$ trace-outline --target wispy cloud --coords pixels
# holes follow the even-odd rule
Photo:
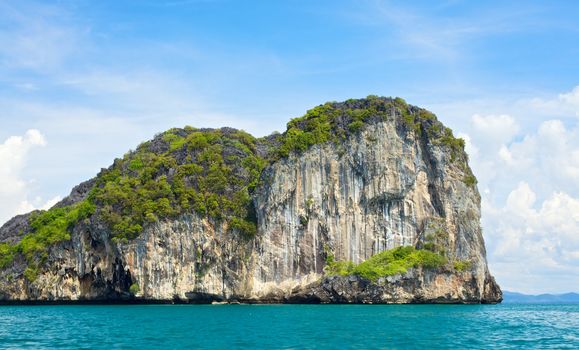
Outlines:
[[[61,67],[69,58],[77,53],[81,45],[83,36],[89,30],[74,24],[66,12],[61,7],[45,5],[23,1],[18,3],[4,2],[0,3],[0,17],[3,23],[2,29],[0,29],[0,59],[1,67],[5,69],[27,69],[38,73],[45,74],[53,69]]]
[[[453,15],[452,7],[461,6],[460,2],[450,2],[428,7],[420,6],[416,3],[405,3],[383,0],[373,0],[362,2],[367,6],[359,6],[356,10],[343,15],[359,25],[370,26],[388,31],[384,38],[390,43],[390,47],[385,46],[386,54],[403,59],[432,60],[454,64],[459,61],[479,53],[472,49],[476,42],[487,37],[527,30],[534,25],[539,25],[534,15],[540,12],[529,6],[517,9],[510,8],[506,11],[498,8],[494,11],[486,9],[469,14]]]
[[[223,0],[163,0],[161,1],[155,1],[147,2],[147,5],[151,6],[160,7],[166,7],[183,6],[208,3],[213,3],[218,2]]]
[[[558,96],[537,97],[520,101],[520,104],[524,104],[532,106],[536,110],[544,114],[555,116],[559,116],[568,117],[572,116],[579,117],[579,85],[569,92],[556,95]]]
[[[265,52],[255,53],[250,50],[240,53],[240,57],[232,59],[233,52],[221,49],[211,53],[195,47],[189,42],[180,42],[147,40],[130,48],[114,47],[114,53],[123,58],[115,61],[106,58],[110,53],[98,45],[98,31],[93,32],[87,21],[77,19],[75,14],[62,5],[47,5],[25,1],[0,3],[0,17],[6,24],[0,30],[0,84],[7,84],[9,94],[0,99],[0,106],[4,111],[3,118],[21,118],[24,114],[31,123],[49,119],[53,122],[86,116],[105,116],[109,119],[121,118],[144,124],[146,129],[159,131],[169,127],[191,124],[202,127],[232,126],[246,129],[262,136],[278,127],[281,123],[255,121],[255,116],[234,110],[224,101],[215,101],[211,90],[218,81],[234,94],[241,89],[247,76],[265,74],[264,68],[283,74],[283,65],[275,54]],[[175,57],[186,62],[205,64],[211,63],[215,71],[176,69],[162,62]],[[140,59],[140,55],[150,55],[161,61],[152,63]],[[175,1],[163,5],[178,5]]]

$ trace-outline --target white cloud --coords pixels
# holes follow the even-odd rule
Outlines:
[[[579,117],[579,86],[575,86],[571,91],[553,96],[539,97],[528,99],[522,99],[517,103],[521,106],[528,106],[536,112],[546,115],[555,116],[564,118],[573,117]]]
[[[37,130],[32,129],[27,131],[24,136],[13,136],[8,138],[4,143],[0,145],[0,164],[3,164],[0,168],[0,195],[12,195],[16,193],[20,193],[25,187],[25,182],[20,179],[20,173],[25,163],[27,155],[31,148],[38,146],[45,146],[44,136]]]
[[[579,125],[556,119],[543,121],[531,128],[523,122],[527,110],[512,110],[517,117],[510,115],[474,115],[466,133],[458,134],[466,139],[466,149],[470,156],[472,168],[479,179],[479,188],[482,194],[483,229],[486,237],[488,257],[492,272],[505,289],[532,293],[551,292],[563,292],[577,289],[579,281]],[[569,105],[579,89],[575,88],[572,92],[559,95],[564,97],[550,100],[550,110],[569,111]],[[531,113],[541,113],[532,105],[527,105]],[[525,130],[521,132],[521,125],[525,125]]]
[[[0,225],[15,215],[27,212],[36,209],[49,207],[55,204],[61,198],[54,198],[46,202],[44,202],[38,197],[33,200],[28,200],[29,186],[30,182],[22,177],[23,170],[26,164],[30,151],[37,147],[42,147],[46,145],[45,137],[37,130],[31,129],[26,132],[23,136],[12,136],[5,140],[0,146]]]
[[[485,231],[492,244],[489,254],[493,271],[505,289],[513,289],[524,292],[537,293],[548,291],[555,292],[568,291],[579,284],[579,213],[579,199],[574,198],[563,192],[554,193],[542,202],[540,206],[535,205],[536,195],[527,183],[521,181],[516,188],[511,191],[504,207],[496,209],[485,202],[485,222],[490,229]]]
[[[493,115],[483,116],[476,114],[472,118],[472,123],[474,130],[478,135],[487,139],[493,144],[497,144],[501,145],[511,140],[519,132],[519,127],[514,118],[508,115]]]
[[[572,91],[567,93],[561,94],[559,96],[559,100],[570,106],[575,107],[575,112],[578,117],[579,115],[579,86],[576,86]]]
[[[513,142],[509,148],[513,161],[508,170],[522,177],[526,176],[532,178],[534,186],[541,187],[543,196],[555,191],[564,190],[576,196],[579,195],[579,184],[577,180],[579,173],[579,130],[577,125],[571,129],[566,128],[560,120],[550,120],[542,123],[536,133],[526,135],[521,142]]]
[[[470,157],[477,157],[479,152],[479,150],[472,142],[471,138],[468,134],[462,133],[458,133],[456,137],[461,138],[465,141],[465,149],[467,153],[468,153]]]
[[[506,206],[509,210],[518,215],[527,215],[533,213],[532,207],[536,201],[536,197],[535,193],[531,190],[529,185],[525,182],[520,182],[516,189],[511,192],[507,197]]]
[[[45,210],[49,209],[61,200],[63,197],[57,196],[44,202],[41,197],[37,197],[31,201],[25,200],[21,202],[16,210],[15,214],[27,213],[37,209]]]

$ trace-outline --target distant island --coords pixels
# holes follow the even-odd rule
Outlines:
[[[514,292],[507,291],[503,291],[503,303],[532,304],[579,304],[579,293],[550,294],[530,295]]]

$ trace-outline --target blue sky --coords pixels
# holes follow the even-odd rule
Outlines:
[[[308,109],[326,101],[362,97],[372,94],[404,97],[408,102],[430,109],[465,139],[483,199],[483,227],[492,271],[504,288],[526,292],[566,292],[579,286],[579,116],[579,5],[569,1],[432,1],[228,1],[224,0],[122,1],[0,1],[0,222],[26,210],[45,207],[67,194],[72,186],[95,175],[99,169],[158,132],[177,126],[234,126],[259,136],[283,130],[289,118],[301,115]]]

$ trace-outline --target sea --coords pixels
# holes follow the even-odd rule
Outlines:
[[[499,304],[495,305],[118,305],[0,306],[0,349],[6,349],[579,349],[579,305],[552,305]]]

